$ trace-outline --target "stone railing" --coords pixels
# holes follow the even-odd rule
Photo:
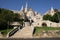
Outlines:
[[[10,31],[7,35],[7,37],[9,37],[15,34],[19,29],[18,27]]]

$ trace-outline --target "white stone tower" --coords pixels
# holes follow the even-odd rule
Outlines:
[[[51,8],[51,16],[55,15],[54,14],[54,10],[52,6]]]
[[[24,18],[24,11],[23,4],[20,10],[20,14],[21,18],[25,19]]]
[[[26,1],[25,13],[28,11],[28,5]]]
[[[20,11],[24,10],[23,5],[22,6]]]

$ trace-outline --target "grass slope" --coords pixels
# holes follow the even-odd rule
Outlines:
[[[58,27],[35,27],[34,30],[35,32],[33,33],[38,33],[44,30],[60,30],[60,28]]]

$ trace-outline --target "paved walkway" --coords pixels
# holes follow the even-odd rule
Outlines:
[[[0,34],[0,38],[3,38],[3,36],[4,35]]]
[[[24,27],[24,28],[20,30],[12,36],[10,37],[13,38],[32,38],[33,28],[34,27],[28,26],[26,27]]]

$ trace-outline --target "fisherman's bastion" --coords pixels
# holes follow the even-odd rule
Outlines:
[[[33,11],[33,8],[28,8],[28,3],[26,1],[26,5],[24,9],[23,4],[22,6],[20,10],[21,11],[11,10],[15,13],[19,13],[17,14],[21,15],[21,18],[25,19],[25,15],[28,19],[28,21],[24,21],[23,28],[21,30],[19,26],[18,28],[17,26],[13,28],[15,29],[13,31],[10,31],[7,35],[8,38],[11,33],[12,33],[15,35],[13,35],[9,38],[33,38],[33,35],[34,27],[45,27],[43,26],[50,27],[60,27],[60,23],[53,22],[48,20],[43,20],[43,16],[47,14],[53,16],[55,12],[52,6],[50,9],[51,10],[49,10],[42,15],[36,11]],[[44,33],[44,35],[41,31],[42,34],[40,34],[44,36],[43,37],[45,36],[46,38],[47,33]],[[52,32],[51,30],[51,35],[56,33],[55,32],[54,29]],[[13,25],[17,24],[18,25],[20,26],[20,24],[16,22],[15,21]],[[15,30],[18,30],[16,31],[15,32],[15,34],[14,31]],[[49,30],[48,33],[50,32]],[[17,27],[17,29],[15,28]],[[58,31],[59,31],[59,30],[58,29]],[[47,37],[48,37],[48,36],[47,35]],[[60,36],[59,35],[59,37],[60,37]]]
[[[52,16],[53,16],[55,12],[54,11],[53,7],[49,8],[51,9],[49,10],[48,11],[44,13],[44,15],[42,15],[39,13],[35,11],[34,12],[32,8],[30,8],[29,10],[27,2],[26,5],[25,10],[23,6],[22,6],[20,11],[11,10],[15,13],[19,13],[24,19],[24,14],[25,12],[27,17],[31,22],[31,20],[35,21],[31,24],[35,27],[35,26],[42,27],[44,23],[45,23],[47,27],[60,27],[60,23],[50,22],[52,21],[47,20],[43,20],[43,16],[45,15],[48,14]],[[28,24],[29,26],[29,22],[26,22],[25,25]]]

